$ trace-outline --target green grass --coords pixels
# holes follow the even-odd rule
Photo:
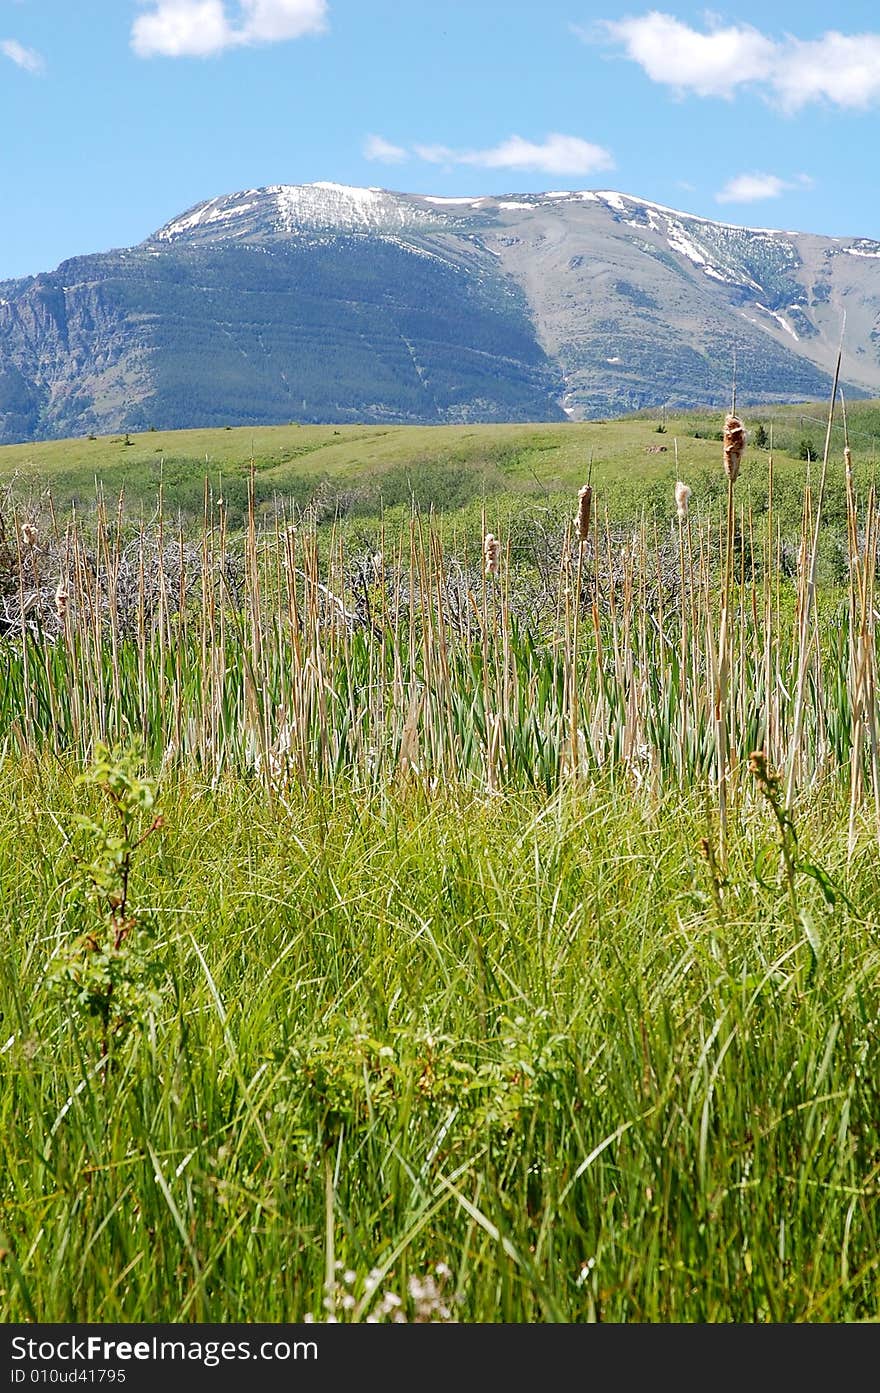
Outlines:
[[[536,427],[298,428],[22,447],[0,453],[19,513],[0,535],[5,624],[24,605],[28,629],[0,640],[0,1321],[270,1321],[452,1318],[470,1322],[876,1321],[879,1289],[880,758],[877,753],[872,404],[850,410],[854,483],[846,506],[837,417],[814,601],[808,578],[817,467],[794,459],[803,424],[780,413],[771,515],[766,453],[751,448],[735,488],[729,592],[723,585],[725,484],[719,441],[693,438],[708,417]],[[122,899],[119,803],[77,779],[102,741],[137,733],[165,821],[142,840]],[[592,457],[594,536],[579,548],[569,524]],[[227,501],[199,528],[205,454]],[[793,783],[789,807],[748,757],[758,747]],[[129,512],[94,510],[95,476],[110,491],[125,481]],[[500,574],[486,579],[480,549],[487,527],[503,537]],[[693,486],[689,518],[670,528],[675,477]],[[85,956],[92,998],[111,1008],[96,1025],[75,972]],[[311,512],[291,527],[273,511],[274,491]],[[154,512],[160,453],[174,444],[163,467],[164,513]],[[58,500],[52,516],[39,494],[48,479]],[[111,1033],[128,1011],[141,1028]]]
[[[840,1321],[876,1319],[880,1252],[877,1132],[880,876],[866,841],[846,870],[845,816],[830,795],[816,801],[800,832],[850,898],[816,914],[823,941],[818,969],[803,934],[791,930],[783,889],[760,870],[774,833],[759,810],[735,823],[727,919],[719,924],[698,843],[707,827],[699,798],[635,805],[626,790],[488,798],[459,794],[359,797],[344,790],[272,801],[239,779],[211,790],[187,778],[167,779],[160,791],[166,826],[143,848],[131,890],[138,909],[155,923],[164,1002],[146,1032],[118,1048],[105,1080],[91,1034],[44,985],[48,962],[72,929],[72,866],[62,833],[87,803],[64,765],[7,757],[0,767],[7,795],[0,825],[0,890],[3,912],[0,1150],[2,1247],[0,1317],[6,1321],[323,1320],[326,1272],[340,1262],[356,1302],[339,1317],[365,1319],[389,1290],[415,1315],[407,1284],[446,1263],[452,1312],[460,1321]]]
[[[505,519],[565,505],[590,472],[601,503],[616,518],[637,517],[643,510],[663,518],[671,512],[672,483],[681,476],[695,487],[695,497],[718,505],[724,498],[718,479],[719,442],[694,435],[716,433],[723,426],[723,413],[701,411],[665,416],[665,433],[657,432],[658,412],[605,422],[432,427],[286,426],[147,433],[124,435],[0,447],[0,482],[15,480],[18,493],[37,499],[47,486],[62,509],[74,499],[80,510],[93,508],[97,481],[112,501],[123,489],[130,510],[152,512],[161,478],[168,508],[201,517],[205,478],[225,497],[233,525],[241,523],[246,508],[247,478],[253,458],[257,504],[267,512],[280,497],[296,509],[318,501],[322,517],[342,516],[354,522],[374,519],[381,509],[408,512],[413,501],[420,509],[472,521],[486,501]],[[780,497],[794,527],[807,466],[796,457],[801,439],[810,437],[821,453],[827,407],[811,404],[742,411],[747,427],[773,423]],[[876,438],[880,438],[880,403],[857,403],[848,409],[855,464],[865,479],[873,476]],[[751,447],[744,462],[741,491],[754,490],[757,504],[766,485],[766,452]],[[838,413],[833,438],[838,454],[842,446],[842,424]]]
[[[712,474],[717,463],[717,441],[693,438],[693,429],[720,430],[721,413],[668,417],[666,433],[657,433],[657,417],[548,425],[397,426],[269,426],[223,430],[184,430],[128,436],[100,436],[93,440],[60,440],[0,447],[0,481],[16,480],[20,488],[40,489],[49,484],[62,507],[73,496],[88,507],[98,480],[111,498],[122,488],[130,503],[153,504],[162,475],[168,504],[200,512],[205,474],[217,491],[244,501],[245,480],[253,457],[260,497],[265,501],[278,491],[305,503],[321,485],[350,493],[361,488],[373,507],[381,495],[385,503],[407,503],[414,489],[420,504],[445,512],[458,496],[495,498],[506,493],[536,497],[566,493],[580,486],[592,462],[594,484],[621,497],[672,481],[679,475]],[[854,422],[854,444],[870,457],[870,436],[860,438]],[[753,450],[756,475],[767,463]],[[680,463],[675,473],[675,443]],[[797,427],[788,443],[796,445]]]

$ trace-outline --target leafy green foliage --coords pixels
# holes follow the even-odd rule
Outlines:
[[[70,821],[89,844],[87,850],[76,856],[78,891],[69,901],[68,919],[73,919],[77,932],[73,943],[63,946],[54,957],[47,979],[51,986],[80,1013],[98,1022],[103,1054],[113,1040],[123,1038],[133,1026],[143,1026],[160,1004],[160,971],[155,952],[154,932],[149,920],[141,917],[130,901],[130,885],[134,856],[147,838],[162,825],[161,815],[154,814],[155,794],[154,784],[140,775],[141,752],[134,746],[110,748],[98,742],[91,765],[76,781],[79,785],[96,789],[103,796],[104,818],[75,813]]]

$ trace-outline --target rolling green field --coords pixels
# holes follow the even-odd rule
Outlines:
[[[805,439],[823,453],[827,405],[742,413],[753,440],[725,475],[722,413],[557,426],[363,429],[286,427],[9,447],[1,451],[0,699],[0,1320],[15,1321],[849,1322],[879,1317],[880,793],[874,578],[880,517],[873,489],[875,403],[847,408],[848,463],[838,402],[824,487],[821,460],[798,458]],[[773,425],[774,457],[753,442],[757,424]],[[676,511],[674,480],[692,487]]]
[[[129,511],[153,510],[161,480],[170,509],[201,517],[206,477],[216,495],[224,496],[232,523],[243,524],[247,506],[247,482],[253,460],[255,505],[265,515],[281,500],[292,510],[317,505],[321,516],[371,520],[382,510],[407,515],[412,507],[473,521],[487,501],[503,517],[559,505],[590,476],[600,505],[619,518],[669,513],[673,480],[685,477],[706,501],[723,501],[716,438],[723,427],[723,412],[655,413],[605,422],[424,427],[286,426],[122,435],[0,447],[0,483],[15,480],[18,496],[39,500],[48,488],[59,507],[93,508],[97,481],[113,507],[122,490]],[[798,457],[802,441],[810,445],[813,459],[821,458],[827,410],[820,402],[794,407],[768,407],[742,412],[753,438],[759,425],[773,430],[779,487],[790,491],[790,512],[798,508],[807,466]],[[880,435],[880,403],[858,402],[847,407],[849,435],[858,469],[872,478]],[[751,445],[743,465],[743,484],[760,498],[766,479],[766,452]],[[843,443],[842,419],[837,413],[832,436],[839,454]]]

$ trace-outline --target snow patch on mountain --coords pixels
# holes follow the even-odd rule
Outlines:
[[[756,307],[763,312],[776,320],[785,331],[792,336],[795,341],[800,341],[800,337],[784,317],[784,316],[771,309],[766,305],[756,302]]]
[[[320,182],[315,184],[273,186],[267,191],[275,197],[277,216],[277,229],[288,233],[311,227],[331,227],[349,230],[365,230],[400,229],[421,224],[430,226],[436,218],[387,192]]]
[[[379,232],[388,229],[399,231],[409,228],[436,227],[445,215],[418,206],[413,200],[375,188],[362,188],[325,181],[296,185],[271,185],[266,188],[213,198],[194,207],[159,230],[154,240],[171,243],[182,237],[207,235],[210,241],[216,232],[218,238],[243,237],[259,232],[292,235],[302,231],[331,229],[346,231]]]
[[[672,249],[701,268],[711,265],[708,258],[700,249],[694,241],[685,234],[684,229],[674,222],[670,222],[666,231],[666,240]]]
[[[351,204],[370,207],[381,201],[384,195],[381,189],[374,187],[366,188],[339,184],[331,181],[316,181],[312,184],[304,186],[324,190],[337,198],[341,198]]]
[[[624,213],[628,211],[627,204],[637,208],[652,209],[679,219],[703,223],[740,232],[769,234],[773,236],[794,237],[799,236],[799,232],[759,227],[746,227],[740,224],[734,224],[706,218],[650,200],[623,193],[612,191],[583,192],[572,196],[585,200],[603,200],[616,211]]]
[[[186,214],[174,220],[161,229],[157,235],[160,240],[171,241],[180,236],[208,225],[227,222],[241,216],[258,205],[253,202],[243,202],[234,196],[232,198],[226,197],[215,198],[200,205]]]
[[[613,191],[598,191],[598,197],[614,210],[623,213],[627,212],[628,210],[624,201],[625,196]],[[634,203],[637,200],[629,200]]]

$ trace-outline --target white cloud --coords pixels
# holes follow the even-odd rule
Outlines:
[[[811,101],[824,99],[843,108],[866,109],[880,100],[880,34],[845,35],[831,31],[817,41],[805,42],[790,39],[785,54],[785,59],[773,76],[773,85],[785,109],[796,110]]]
[[[414,150],[419,158],[434,164],[467,165],[497,169],[530,170],[553,174],[573,174],[584,175],[613,168],[614,162],[610,152],[602,147],[575,136],[551,133],[540,143],[528,141],[515,134],[491,148],[480,150],[457,150],[441,145],[415,145]]]
[[[785,180],[774,174],[753,172],[741,174],[731,178],[720,191],[715,194],[716,201],[720,203],[748,203],[778,197],[783,193],[799,187],[808,188],[813,186],[813,179],[807,174],[798,175],[795,180]]]
[[[789,35],[779,41],[746,24],[721,25],[714,17],[708,17],[708,32],[701,32],[667,14],[653,10],[643,16],[616,21],[602,21],[592,35],[583,30],[575,30],[587,42],[600,35],[622,46],[626,57],[640,65],[651,80],[668,86],[681,93],[730,98],[741,88],[758,85],[760,92],[791,113],[818,99],[849,109],[865,109],[880,100],[880,34],[845,35],[831,30],[816,40],[804,41]]]
[[[407,150],[388,141],[380,135],[371,134],[366,137],[363,148],[363,155],[368,160],[389,163],[401,163],[408,158]]]
[[[718,203],[738,202],[736,203],[753,202],[780,196],[791,185],[777,176],[771,174],[753,173],[746,173],[731,178],[721,190],[716,193],[715,198]]]
[[[240,0],[243,23],[240,31],[243,42],[274,41],[298,38],[306,34],[323,32],[326,28],[327,0]]]
[[[623,44],[627,57],[639,64],[653,81],[701,95],[730,97],[741,84],[766,78],[773,60],[775,45],[752,27],[744,25],[719,28],[708,34],[702,34],[669,15],[654,11],[643,17],[603,23],[602,27],[610,39]]]
[[[161,56],[203,56],[220,51],[233,42],[232,30],[228,24],[222,0],[157,0],[155,11],[136,18],[133,26],[131,40],[134,51],[141,57]]]
[[[320,33],[326,28],[327,0],[238,0],[237,16],[230,20],[228,0],[141,0],[153,8],[135,19],[131,35],[132,49],[141,57],[163,56],[174,57],[211,55],[232,47],[292,39],[311,33]]]
[[[14,39],[0,40],[0,52],[21,68],[33,74],[38,74],[43,72],[45,68],[45,62],[42,56],[37,51],[27,48]]]

